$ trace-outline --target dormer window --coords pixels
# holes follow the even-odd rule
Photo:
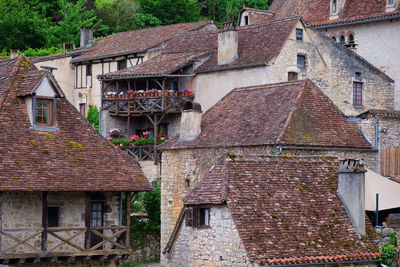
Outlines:
[[[34,109],[35,113],[34,120],[35,125],[40,126],[45,126],[50,127],[48,126],[53,126],[53,101],[52,99],[44,98],[37,97],[34,102]]]
[[[244,25],[249,25],[249,19],[248,15],[245,15],[244,18]]]
[[[337,0],[332,0],[332,14],[336,14],[337,12]]]
[[[387,0],[387,6],[393,6],[394,4],[394,0]]]

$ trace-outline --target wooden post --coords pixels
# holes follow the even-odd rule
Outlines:
[[[129,103],[128,105],[128,109],[127,124],[127,131],[129,137],[130,134],[130,116],[129,107]]]
[[[85,236],[85,241],[84,246],[86,250],[89,250],[90,248],[90,223],[91,201],[91,197],[90,192],[86,192],[85,195],[85,225],[86,229]]]
[[[161,85],[162,95],[162,110],[164,113],[165,109],[165,85],[166,81],[165,77],[162,81],[162,87]]]
[[[157,157],[158,159],[157,150],[158,134],[158,126],[157,115],[154,115],[153,125],[154,129],[154,150],[153,155],[154,165],[157,165],[158,162]]]
[[[131,196],[130,192],[126,192],[125,194],[126,194],[125,200],[126,204],[126,226],[128,227],[126,233],[125,240],[125,244],[127,248],[130,248],[130,230],[131,218],[130,214],[131,210]]]
[[[47,246],[48,226],[48,192],[42,192],[42,227],[43,227],[41,243],[41,250],[42,252],[46,252],[47,250]]]

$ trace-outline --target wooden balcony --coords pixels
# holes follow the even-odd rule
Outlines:
[[[154,155],[154,146],[150,145],[151,146],[136,146],[120,147],[120,149],[121,149],[131,156],[140,161],[150,160],[154,161],[155,160]],[[157,155],[158,158],[156,159],[157,163],[160,159],[161,154],[159,152]]]
[[[65,262],[99,260],[116,260],[125,259],[131,252],[128,235],[129,233],[127,226],[112,226],[108,227],[78,227],[66,228],[58,227],[45,229],[41,228],[11,229],[0,229],[0,264],[17,264],[47,262],[54,263],[63,261]],[[94,243],[92,239],[96,239]]]
[[[111,116],[140,116],[148,114],[163,113],[163,114],[174,113],[180,113],[185,103],[189,101],[193,101],[194,95],[188,96],[168,96],[142,97],[120,98],[121,97],[113,98],[103,98],[103,110],[108,110]]]

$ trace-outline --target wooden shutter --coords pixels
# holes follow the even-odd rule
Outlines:
[[[381,154],[381,175],[384,176],[399,176],[400,174],[400,148],[382,148],[380,152]]]

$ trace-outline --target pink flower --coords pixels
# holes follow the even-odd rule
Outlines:
[[[107,137],[106,139],[109,141],[113,139],[112,137]]]
[[[137,135],[133,135],[130,137],[132,141],[137,139],[140,137]]]

